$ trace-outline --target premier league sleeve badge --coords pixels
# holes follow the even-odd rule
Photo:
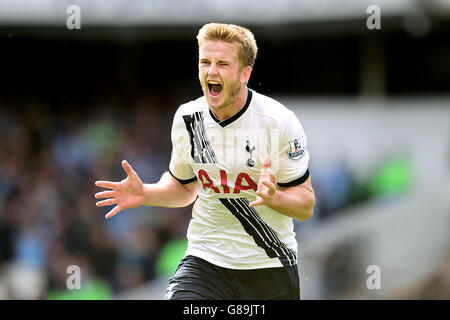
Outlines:
[[[296,160],[300,159],[304,154],[305,152],[304,140],[303,137],[298,139],[294,139],[294,140],[289,142],[290,151],[286,152],[289,159]]]

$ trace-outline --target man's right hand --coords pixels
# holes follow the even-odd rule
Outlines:
[[[99,192],[95,194],[95,198],[100,199],[108,198],[106,200],[98,201],[96,204],[97,207],[101,207],[113,205],[117,205],[113,209],[106,214],[105,218],[109,219],[118,213],[123,210],[137,207],[144,204],[145,194],[145,189],[144,185],[139,177],[127,161],[123,159],[122,163],[122,167],[127,174],[127,178],[119,182],[101,181],[96,181],[95,185],[99,187],[110,189],[110,190]]]

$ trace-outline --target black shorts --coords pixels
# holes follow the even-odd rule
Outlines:
[[[187,256],[182,259],[177,268],[173,277],[170,278],[164,299],[169,300],[285,300],[300,300],[300,289],[297,265],[293,266],[272,268],[245,270],[238,270],[223,268],[210,263],[200,258],[193,256]]]

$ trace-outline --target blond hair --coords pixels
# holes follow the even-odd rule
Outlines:
[[[229,43],[238,42],[240,49],[239,56],[242,67],[249,66],[253,68],[255,62],[258,49],[256,43],[253,33],[248,29],[244,27],[232,24],[214,23],[210,23],[204,25],[199,31],[197,37],[199,49],[204,40],[221,40]]]

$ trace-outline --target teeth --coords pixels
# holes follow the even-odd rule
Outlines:
[[[215,81],[208,81],[209,84],[216,84],[220,85],[220,83]]]

